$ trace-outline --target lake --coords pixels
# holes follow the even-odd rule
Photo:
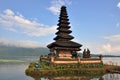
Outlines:
[[[38,56],[30,56],[18,57],[16,56],[15,58],[15,55],[13,59],[13,57],[9,57],[5,58],[6,57],[0,57],[0,80],[36,80],[31,77],[27,76],[26,76],[24,72],[25,72],[25,70],[28,66],[30,62],[35,61],[39,60],[38,59]],[[54,79],[50,79],[46,78],[36,79],[37,80],[59,80],[57,79],[61,80],[65,80],[63,79],[70,80],[100,80],[99,78],[101,77],[94,77],[78,76],[74,76],[70,77],[72,76],[66,76],[68,77],[61,76],[63,77],[54,77]],[[109,57],[107,58],[103,58],[104,63],[118,65],[120,65],[120,58],[118,57]],[[101,79],[102,80],[120,80],[120,74],[106,74],[102,76]]]

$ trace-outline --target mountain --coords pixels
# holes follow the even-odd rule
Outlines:
[[[17,47],[5,46],[1,45],[3,46],[0,45],[0,58],[3,56],[34,56],[47,55],[49,52],[48,48],[41,47],[39,48],[27,48]],[[120,57],[120,56],[110,55],[101,55],[104,57]],[[96,54],[91,54],[92,57],[97,57],[100,55]],[[82,58],[82,53],[80,53],[79,54]]]
[[[41,47],[39,48],[26,48],[18,47],[4,46],[0,46],[0,56],[41,56],[39,55],[44,54],[45,55],[49,53],[49,50],[46,48]]]

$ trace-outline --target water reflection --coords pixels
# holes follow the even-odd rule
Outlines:
[[[104,80],[120,80],[120,74],[107,74],[103,76],[104,78]]]
[[[25,67],[29,65],[26,63],[0,63],[0,80],[34,80],[29,77],[25,76],[24,72],[27,67]]]
[[[89,76],[64,76],[54,77],[44,78],[34,79],[37,80],[120,80],[120,74],[106,74],[103,76],[94,77],[96,76],[93,77]]]
[[[62,77],[58,76],[60,77],[54,77],[48,78],[44,78],[34,79],[37,80],[91,80],[91,77],[83,76],[60,76]]]

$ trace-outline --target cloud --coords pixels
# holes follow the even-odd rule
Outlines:
[[[52,34],[56,32],[56,27],[58,26],[55,25],[51,27],[42,28],[44,27],[37,28],[30,30],[29,30],[23,33],[28,35],[31,36],[38,36],[36,37],[42,36],[46,36]]]
[[[32,48],[45,47],[45,44],[41,44],[37,42],[28,40],[22,41],[24,40],[14,40],[4,39],[0,39],[0,45],[9,46],[19,47],[26,48]]]
[[[118,8],[120,8],[120,1],[117,5]]]
[[[120,45],[114,45],[111,43],[104,43],[106,44],[102,43],[101,44],[99,43],[91,43],[89,44],[84,44],[82,49],[87,48],[89,48],[91,52],[91,54],[96,54],[109,55],[120,55],[120,52],[119,54],[120,50]],[[86,48],[86,46],[87,46],[87,47]]]
[[[117,29],[119,26],[120,28],[120,23],[118,21],[116,24]]]
[[[119,51],[120,53],[120,34],[116,34],[118,35],[113,35],[105,37],[105,39],[107,39],[112,48],[111,47],[111,52],[113,52],[117,54],[119,53],[119,55],[120,55]]]
[[[120,41],[120,34],[116,34],[118,35],[113,35],[105,37],[104,38],[111,42],[119,43]]]
[[[54,15],[57,15],[60,11],[59,7],[52,6],[48,8]]]
[[[102,45],[101,49],[105,52],[103,53],[111,53],[112,49],[112,46],[109,44],[104,44],[106,45]]]
[[[5,14],[10,15],[14,15],[14,12],[9,9],[8,9],[4,11]]]
[[[46,36],[52,34],[56,31],[56,27],[58,26],[52,25],[54,26],[50,26],[34,21],[36,20],[31,20],[27,19],[21,14],[17,12],[18,13],[16,13],[9,9],[5,9],[7,10],[3,11],[3,13],[0,13],[0,27],[6,28],[5,29],[10,31],[23,33],[30,36]]]
[[[120,55],[119,51],[120,53],[120,34],[116,34],[118,35],[113,35],[104,37],[105,40],[107,40],[107,43],[102,45],[101,47],[101,51],[102,49],[104,53],[109,53],[115,55]]]
[[[60,11],[60,7],[63,5],[69,5],[73,2],[70,0],[52,0],[51,5],[49,8],[46,8],[54,14],[54,15],[58,15]]]
[[[120,53],[120,45],[114,45],[111,43],[107,43],[109,44],[105,44],[101,46],[102,53],[105,54],[118,55],[120,55],[119,51]]]
[[[100,42],[95,43],[97,42],[84,42],[86,41],[80,42],[80,40],[74,40],[77,42],[83,44],[82,49],[83,52],[83,49],[88,48],[89,48],[92,54],[100,54],[105,55],[103,54],[110,55],[120,55],[120,34],[115,34],[117,35],[112,35],[103,37],[102,40],[104,41]]]

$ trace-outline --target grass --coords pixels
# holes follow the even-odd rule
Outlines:
[[[73,64],[69,65],[71,64],[67,65],[68,64],[64,65],[63,64],[59,65],[52,65],[48,63],[44,62],[40,62],[40,64],[42,68],[40,69],[36,69],[35,67],[35,63],[33,62],[31,63],[30,64],[28,68],[27,68],[25,72],[27,76],[30,76],[34,78],[46,77],[50,77],[54,75],[54,77],[57,76],[74,76],[72,75],[79,76],[100,76],[105,74],[105,72],[106,74],[108,70],[116,70],[120,71],[120,66],[109,65],[100,63],[98,64]]]
[[[36,69],[35,67],[35,63],[33,62],[31,63],[30,64],[28,68],[27,68],[25,72],[26,74],[27,75],[35,78],[38,77],[53,76],[53,75],[56,76],[61,76],[65,75],[64,76],[72,75],[76,75],[80,76],[78,75],[92,76],[99,75],[103,75],[105,72],[103,65],[104,64],[96,64],[96,66],[92,64],[83,64],[85,65],[81,64],[77,64],[65,65],[57,65],[53,66],[55,65],[51,65],[49,64],[44,62],[40,62],[40,64],[42,68],[40,69]]]

